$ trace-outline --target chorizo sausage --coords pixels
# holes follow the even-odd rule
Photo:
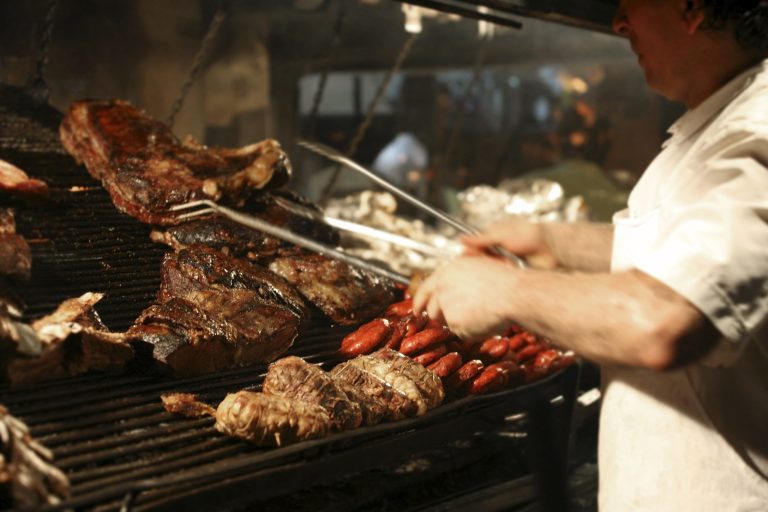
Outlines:
[[[411,315],[408,318],[407,323],[406,321],[405,337],[411,336],[422,330],[426,325],[428,321],[428,317],[425,313],[421,313],[423,314],[417,316]]]
[[[511,383],[516,384],[520,383],[524,377],[523,370],[517,365],[511,361],[503,361],[488,366],[478,375],[471,381],[469,388],[470,394],[478,394],[496,391]]]
[[[506,338],[496,337],[488,339],[481,343],[477,353],[481,358],[486,359],[492,362],[501,360],[507,353],[509,349],[509,345]]]
[[[403,301],[391,304],[386,310],[384,316],[389,318],[394,317],[403,317],[412,313],[412,309],[413,303],[412,299],[405,299]]]
[[[547,345],[541,342],[531,344],[527,345],[520,349],[517,353],[518,359],[520,362],[524,362],[536,356],[540,352],[548,348]]]
[[[354,357],[360,355],[369,353],[376,349],[385,339],[389,334],[391,330],[391,324],[389,320],[382,318],[377,318],[365,324],[353,332],[347,335],[342,341],[339,353],[348,357]]]
[[[449,352],[436,361],[429,365],[428,369],[444,379],[446,378],[458,370],[462,365],[462,358],[458,352]]]
[[[419,354],[412,357],[414,361],[426,367],[427,366],[434,362],[447,353],[447,348],[444,342],[431,347],[425,351],[419,353]]]
[[[442,327],[426,329],[403,339],[400,348],[400,352],[406,355],[411,355],[419,352],[431,346],[444,341],[452,334],[447,328]]]
[[[466,362],[462,365],[444,381],[444,386],[447,390],[451,391],[459,389],[463,384],[478,375],[484,368],[484,364],[480,359],[475,359]]]
[[[397,351],[403,338],[405,337],[408,318],[406,317],[392,321],[390,334],[388,335],[383,343],[384,347]]]
[[[522,333],[518,333],[506,339],[508,340],[508,346],[510,351],[516,351],[520,349],[527,343],[525,337]]]

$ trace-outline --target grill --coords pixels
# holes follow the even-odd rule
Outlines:
[[[329,492],[335,510],[355,510],[363,496],[385,498],[419,486],[436,489],[433,494],[409,498],[409,509],[464,503],[474,495],[473,510],[492,509],[499,496],[489,492],[489,477],[469,478],[485,469],[496,473],[494,490],[504,489],[508,503],[533,499],[537,491],[544,509],[566,510],[565,463],[569,420],[574,402],[578,370],[574,367],[531,385],[486,396],[465,398],[444,404],[423,417],[358,429],[284,447],[264,449],[221,435],[213,429],[213,419],[186,419],[165,412],[158,396],[165,391],[192,392],[214,405],[229,391],[260,388],[267,367],[262,366],[179,380],[133,371],[114,374],[89,374],[18,389],[0,388],[0,402],[29,425],[33,436],[54,452],[56,464],[70,476],[73,494],[65,504],[44,510],[233,510],[267,500],[284,500],[297,493],[316,511],[328,506]],[[123,331],[155,297],[164,248],[149,241],[149,227],[115,210],[105,190],[63,152],[55,133],[62,115],[15,89],[1,88],[0,97],[0,156],[51,185],[52,195],[45,203],[16,204],[18,228],[31,244],[33,255],[33,279],[19,293],[28,306],[25,314],[28,321],[52,311],[63,300],[92,290],[107,294],[96,308],[109,329]],[[316,324],[295,343],[290,352],[329,369],[335,365],[339,341],[349,329]],[[498,459],[521,461],[504,474],[498,472]],[[454,480],[468,482],[462,489],[451,485]],[[422,470],[404,470],[412,463]],[[402,479],[394,478],[397,471],[406,472]],[[382,479],[373,489],[368,481]],[[436,481],[450,488],[438,489]],[[394,474],[384,468],[399,468]]]

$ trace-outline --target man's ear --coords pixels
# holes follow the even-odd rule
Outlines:
[[[701,0],[683,0],[683,20],[687,33],[691,35],[697,32],[701,27],[705,20],[705,14],[701,4]]]

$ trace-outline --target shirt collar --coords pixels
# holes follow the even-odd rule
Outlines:
[[[696,108],[689,110],[674,123],[667,131],[672,136],[664,142],[663,147],[673,142],[682,142],[697,132],[721,111],[737,96],[752,83],[756,75],[768,68],[768,58],[759,64],[743,72],[732,79],[715,92]]]

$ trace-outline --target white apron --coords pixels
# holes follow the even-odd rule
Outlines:
[[[600,482],[599,504],[600,512],[768,512],[768,483],[743,458],[715,427],[700,398],[707,395],[708,386],[718,386],[718,375],[712,376],[710,372],[727,372],[729,376],[738,375],[740,364],[749,364],[749,350],[760,350],[753,343],[736,365],[726,370],[715,369],[700,365],[672,372],[656,372],[647,370],[609,367],[603,369],[603,400],[600,425],[599,460]],[[629,269],[644,240],[654,239],[660,214],[655,210],[638,219],[627,219],[624,211],[615,218],[614,250],[612,266],[614,270]],[[728,406],[715,400],[710,406],[725,415],[740,413],[726,410]]]
[[[694,110],[687,112],[670,130],[672,136],[629,196],[629,209],[614,216],[613,272],[637,268],[675,290],[699,308],[723,334],[723,338],[705,359],[678,371],[667,372],[611,367],[603,368],[603,399],[599,440],[600,512],[768,512],[768,59],[728,83]]]

